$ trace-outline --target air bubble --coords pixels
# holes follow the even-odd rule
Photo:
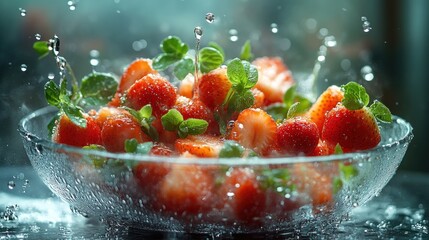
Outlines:
[[[209,12],[209,13],[206,14],[205,18],[208,23],[213,23],[215,19],[215,15],[214,14]]]
[[[26,64],[22,64],[20,67],[22,72],[28,71],[27,70],[27,65]]]
[[[20,14],[22,16],[26,16],[26,10],[22,8],[19,8]]]

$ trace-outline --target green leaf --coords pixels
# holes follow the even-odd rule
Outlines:
[[[52,138],[55,128],[57,125],[57,121],[60,117],[60,114],[56,114],[50,121],[47,126],[48,130],[48,134],[49,138]]]
[[[126,139],[124,143],[125,148],[125,152],[129,153],[133,153],[136,152],[137,147],[138,143],[138,141],[134,138],[130,139]]]
[[[287,114],[287,119],[293,118],[294,117],[298,115],[298,113],[300,102],[296,102],[290,106],[288,111]]]
[[[219,154],[219,158],[227,158],[242,157],[245,148],[239,144],[235,141],[231,140],[226,140]]]
[[[200,69],[202,73],[206,73],[217,68],[223,63],[224,59],[222,54],[217,49],[210,47],[205,47],[200,50],[199,55]]]
[[[253,95],[251,91],[250,90],[246,90],[240,94],[236,92],[232,95],[229,101],[228,108],[228,112],[232,113],[233,112],[240,112],[244,109],[249,108],[253,105],[255,100]]]
[[[172,65],[181,60],[181,57],[173,54],[164,53],[159,55],[153,59],[152,66],[155,70],[162,71],[166,69],[171,65]]]
[[[289,107],[294,103],[296,94],[297,85],[295,84],[293,84],[290,88],[289,87],[285,93],[284,93],[283,97],[283,101],[287,107]]]
[[[49,51],[48,42],[46,41],[37,41],[33,43],[33,48],[39,56],[39,58],[42,58],[48,55]]]
[[[246,82],[244,88],[246,89],[250,89],[254,86],[255,86],[258,80],[258,72],[255,66],[246,61],[241,61],[241,62],[244,67],[246,74]]]
[[[293,192],[295,190],[296,186],[290,183],[290,176],[289,169],[285,168],[267,169],[269,168],[262,170],[261,174],[260,175],[261,186],[266,189],[270,189],[275,191],[282,195]]]
[[[253,57],[253,55],[251,51],[251,45],[250,40],[247,40],[244,44],[241,49],[240,58],[240,59],[248,61]]]
[[[181,40],[181,39],[175,36],[170,36],[163,40],[163,41],[160,46],[162,50],[166,53],[174,55],[180,58],[184,56],[188,51],[188,46],[184,43]]]
[[[363,86],[355,82],[350,82],[342,86],[342,88],[344,92],[344,97],[342,101],[343,104],[347,109],[352,110],[358,110],[368,105],[369,101],[369,96]]]
[[[302,96],[297,94],[295,97],[295,102],[299,102],[298,108],[296,109],[297,113],[303,113],[305,112],[311,107],[312,103],[310,100]]]
[[[209,41],[208,46],[214,48],[220,52],[223,58],[224,60],[225,58],[225,53],[223,49],[220,45],[215,42],[210,42]]]
[[[179,129],[179,126],[184,120],[182,115],[178,110],[174,109],[170,109],[168,112],[161,117],[161,121],[163,126],[165,130],[170,131],[175,131]]]
[[[340,154],[343,154],[343,150],[339,143],[337,143],[334,149],[334,154],[338,154],[336,155]]]
[[[204,133],[207,129],[208,125],[208,122],[204,120],[200,119],[190,118],[181,123],[179,126],[179,136],[182,134],[196,135]]]
[[[288,109],[284,103],[275,103],[270,105],[264,110],[276,121],[281,121],[285,119],[287,115]]]
[[[94,167],[98,169],[103,167],[106,164],[107,160],[105,157],[98,156],[90,154],[91,155],[85,156],[83,160],[88,162],[92,164]],[[105,149],[103,146],[94,144],[93,144],[86,146],[82,147],[82,149],[91,150],[96,150],[105,151]]]
[[[60,93],[60,89],[53,80],[51,80],[47,82],[44,87],[45,97],[49,105],[51,105],[60,108],[61,106]]]
[[[346,180],[344,181],[349,181],[352,177],[356,177],[358,174],[359,173],[357,168],[353,165],[345,165],[342,163],[340,163],[339,166],[339,168],[342,179]]]
[[[114,96],[118,87],[118,83],[112,75],[107,73],[101,73],[93,72],[83,78],[80,89],[82,96],[86,102],[91,103],[90,106],[101,106],[107,104]]]
[[[193,73],[195,71],[195,67],[194,62],[191,58],[183,58],[183,59],[179,61],[175,67],[173,72],[176,77],[180,80],[183,80],[189,73]]]
[[[384,104],[377,100],[376,99],[370,107],[369,107],[371,112],[377,120],[381,121],[382,122],[391,123],[392,121],[392,115],[389,109]]]
[[[227,66],[227,74],[228,78],[231,82],[233,87],[236,88],[239,86],[244,89],[245,82],[247,82],[246,72],[242,63],[240,59],[236,58],[229,62]]]
[[[149,153],[153,146],[153,142],[148,142],[140,143],[134,138],[130,139],[125,140],[125,151],[128,153],[134,153],[141,154],[145,155]]]
[[[86,128],[86,124],[87,122],[85,118],[83,117],[82,110],[78,107],[70,103],[71,104],[64,104],[62,105],[62,109],[69,119],[76,125],[82,128]]]
[[[343,182],[340,177],[335,177],[333,180],[333,193],[336,194],[341,190],[343,186]]]
[[[152,115],[152,108],[150,104],[148,104],[144,106],[138,111],[138,113],[141,118],[145,118],[149,119]]]

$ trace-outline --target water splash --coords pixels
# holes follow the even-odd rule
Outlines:
[[[366,32],[368,32],[372,30],[371,24],[370,23],[367,19],[367,17],[363,16],[361,18],[363,31]]]
[[[36,40],[40,40],[41,38],[41,34],[37,33],[35,35]]]
[[[215,19],[215,15],[212,13],[210,12],[206,14],[205,18],[208,23],[213,23]]]
[[[203,35],[203,31],[201,27],[199,26],[198,26],[194,28],[194,32],[195,40],[196,38],[198,45]]]
[[[16,185],[14,181],[10,180],[12,181],[9,181],[7,185],[8,185],[8,188],[12,190],[13,189],[14,189]]]
[[[27,70],[27,65],[25,64],[21,64],[20,68],[22,72],[28,71]]]
[[[0,212],[0,219],[2,219],[6,221],[13,221],[18,219],[16,212],[18,209],[19,208],[17,204],[14,205],[6,206],[6,208],[4,212]]]
[[[25,9],[21,8],[19,8],[20,14],[20,15],[24,17],[24,15],[25,17],[27,13]]]

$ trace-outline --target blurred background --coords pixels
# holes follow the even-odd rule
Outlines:
[[[19,120],[28,113],[47,105],[44,99],[43,85],[52,77],[58,81],[59,76],[55,61],[50,57],[40,60],[31,47],[36,40],[47,40],[56,35],[61,39],[60,55],[66,58],[79,79],[92,71],[107,71],[120,75],[124,67],[134,59],[140,57],[152,58],[160,52],[159,43],[169,35],[177,35],[193,49],[195,43],[193,28],[200,25],[205,31],[200,44],[204,47],[212,40],[225,48],[227,58],[237,57],[244,42],[250,39],[255,57],[268,55],[282,57],[297,79],[304,78],[311,73],[317,58],[323,62],[318,78],[319,90],[331,84],[340,84],[352,80],[365,85],[373,99],[380,99],[390,108],[393,114],[401,116],[412,124],[415,136],[399,170],[429,172],[429,160],[427,154],[429,147],[427,120],[429,116],[429,99],[427,95],[429,75],[425,68],[429,66],[427,59],[429,47],[429,0],[382,0],[378,1],[330,0],[319,1],[295,0],[279,0],[263,1],[251,0],[229,1],[225,0],[211,1],[184,0],[178,1],[99,0],[81,1],[20,0],[16,1],[0,1],[0,166],[29,165],[29,161],[25,154],[17,128]],[[206,23],[205,16],[209,11],[215,15],[214,23]]]

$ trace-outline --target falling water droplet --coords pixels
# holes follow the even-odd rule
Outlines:
[[[68,5],[70,10],[73,11],[76,9],[76,3],[73,1],[68,1]]]
[[[16,185],[14,181],[9,181],[8,184],[8,188],[10,189],[14,189]]]
[[[36,33],[35,36],[36,40],[40,40],[41,39],[41,35],[38,33]]]
[[[334,36],[330,35],[331,36],[326,36],[324,40],[324,45],[327,47],[335,47],[337,44],[337,42]]]
[[[25,72],[27,69],[27,65],[26,64],[22,64],[20,67],[22,72]]]
[[[55,78],[55,74],[53,73],[49,73],[48,75],[48,79],[53,80]]]
[[[201,27],[198,26],[194,28],[194,30],[195,38],[199,41],[201,38],[203,34],[203,31]]]
[[[372,68],[370,66],[366,65],[367,66],[362,67],[361,72],[361,74],[364,80],[368,81],[372,81],[374,78],[374,76]]]
[[[230,29],[229,32],[230,36],[230,40],[233,42],[236,42],[238,40],[238,36],[236,35],[238,35],[238,31],[235,29]]]
[[[90,61],[90,65],[94,67],[99,65],[99,60],[94,58],[95,59],[91,59]]]
[[[273,33],[277,33],[278,31],[278,27],[276,23],[273,23],[270,25],[271,29],[272,34]]]
[[[372,30],[371,24],[370,23],[367,19],[367,17],[363,16],[361,18],[363,31],[366,32],[370,32],[368,31]]]
[[[208,23],[213,23],[215,19],[215,15],[214,14],[209,12],[209,13],[206,14],[205,18]]]
[[[26,10],[22,8],[19,8],[20,14],[22,16],[26,16]]]

